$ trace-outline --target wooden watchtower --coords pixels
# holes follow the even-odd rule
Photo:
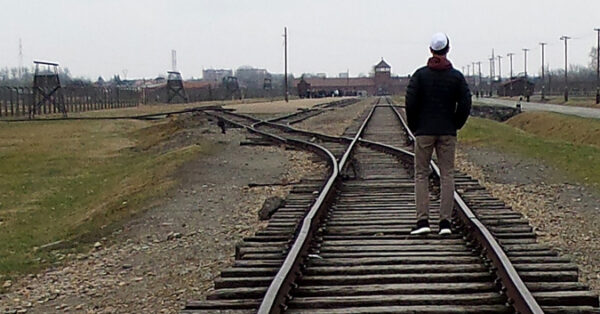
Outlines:
[[[58,112],[62,113],[63,117],[67,117],[67,112],[60,96],[61,83],[58,74],[58,63],[38,61],[34,61],[35,69],[33,84],[33,98],[32,103],[29,108],[29,119],[33,119],[36,114]]]
[[[184,102],[188,103],[188,98],[183,85],[183,81],[180,72],[170,71],[168,73],[167,83],[166,88],[167,86],[167,103],[174,103],[177,99],[177,98]]]
[[[237,98],[241,99],[241,92],[238,81],[237,77],[233,76],[227,76],[223,78],[223,86],[224,84],[226,94],[226,98]]]

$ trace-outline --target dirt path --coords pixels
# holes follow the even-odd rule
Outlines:
[[[600,293],[600,239],[596,236],[600,231],[600,196],[597,191],[568,180],[565,175],[538,161],[488,149],[461,146],[457,158],[457,168],[476,178],[494,195],[516,210],[524,214],[536,231],[539,241],[549,245],[562,254],[569,257],[580,266],[580,280],[587,283],[596,293]]]
[[[374,98],[366,98],[354,104],[344,107],[322,113],[312,118],[293,125],[294,127],[322,133],[334,136],[341,136],[353,120],[359,117],[366,110],[372,107]]]
[[[540,103],[530,102],[521,101],[521,106],[524,111],[550,111],[560,113],[573,115],[590,118],[600,119],[600,109],[596,108],[561,105]],[[514,107],[519,99],[510,100],[491,98],[480,98],[476,101],[491,105],[498,105]]]
[[[62,312],[95,313],[177,313],[188,299],[202,299],[212,287],[213,281],[220,271],[233,261],[236,243],[262,226],[256,215],[266,197],[277,195],[284,196],[290,189],[284,186],[248,188],[248,183],[265,183],[292,182],[321,171],[309,160],[310,154],[274,147],[255,147],[238,145],[246,137],[246,133],[238,129],[231,129],[225,134],[217,133],[218,128],[203,117],[203,123],[197,121],[166,145],[177,145],[198,140],[214,143],[214,153],[188,163],[178,172],[179,185],[162,204],[154,207],[128,223],[113,235],[98,242],[97,247],[88,253],[74,256],[63,266],[23,278],[15,282],[6,283],[8,292],[0,297],[0,312],[5,313],[39,313]]]

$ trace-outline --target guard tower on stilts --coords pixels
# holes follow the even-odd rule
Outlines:
[[[272,79],[269,77],[265,77],[264,80],[263,84],[263,88],[266,97],[270,98],[271,94],[272,86]]]
[[[34,61],[35,69],[33,84],[33,100],[29,108],[29,119],[33,119],[36,114],[61,112],[63,117],[67,117],[67,112],[61,97],[60,96],[61,85],[58,73],[58,63],[38,61]]]
[[[232,100],[236,98],[241,100],[241,92],[238,81],[237,77],[233,76],[225,76],[222,81],[224,86],[225,86],[225,91],[226,93],[225,98],[227,99],[231,97]]]
[[[188,98],[183,85],[183,81],[180,73],[173,71],[169,71],[167,81],[167,103],[175,103],[179,98],[179,102],[183,102],[188,103]]]

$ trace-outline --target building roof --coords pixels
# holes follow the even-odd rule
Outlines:
[[[391,68],[391,66],[384,61],[383,58],[382,58],[380,62],[375,66],[376,70],[378,68]]]
[[[310,78],[303,78],[307,83],[311,85],[311,88],[328,87],[363,87],[374,86],[375,84],[373,79],[368,77],[362,78],[328,78],[312,77]],[[300,81],[300,79],[294,79],[294,85],[297,85]]]

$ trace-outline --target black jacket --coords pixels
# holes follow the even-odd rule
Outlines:
[[[411,78],[406,93],[406,111],[408,126],[415,135],[456,135],[456,131],[464,125],[469,115],[471,107],[471,95],[464,76],[458,71],[453,68],[448,60],[435,56],[429,60],[428,65],[417,70]]]

